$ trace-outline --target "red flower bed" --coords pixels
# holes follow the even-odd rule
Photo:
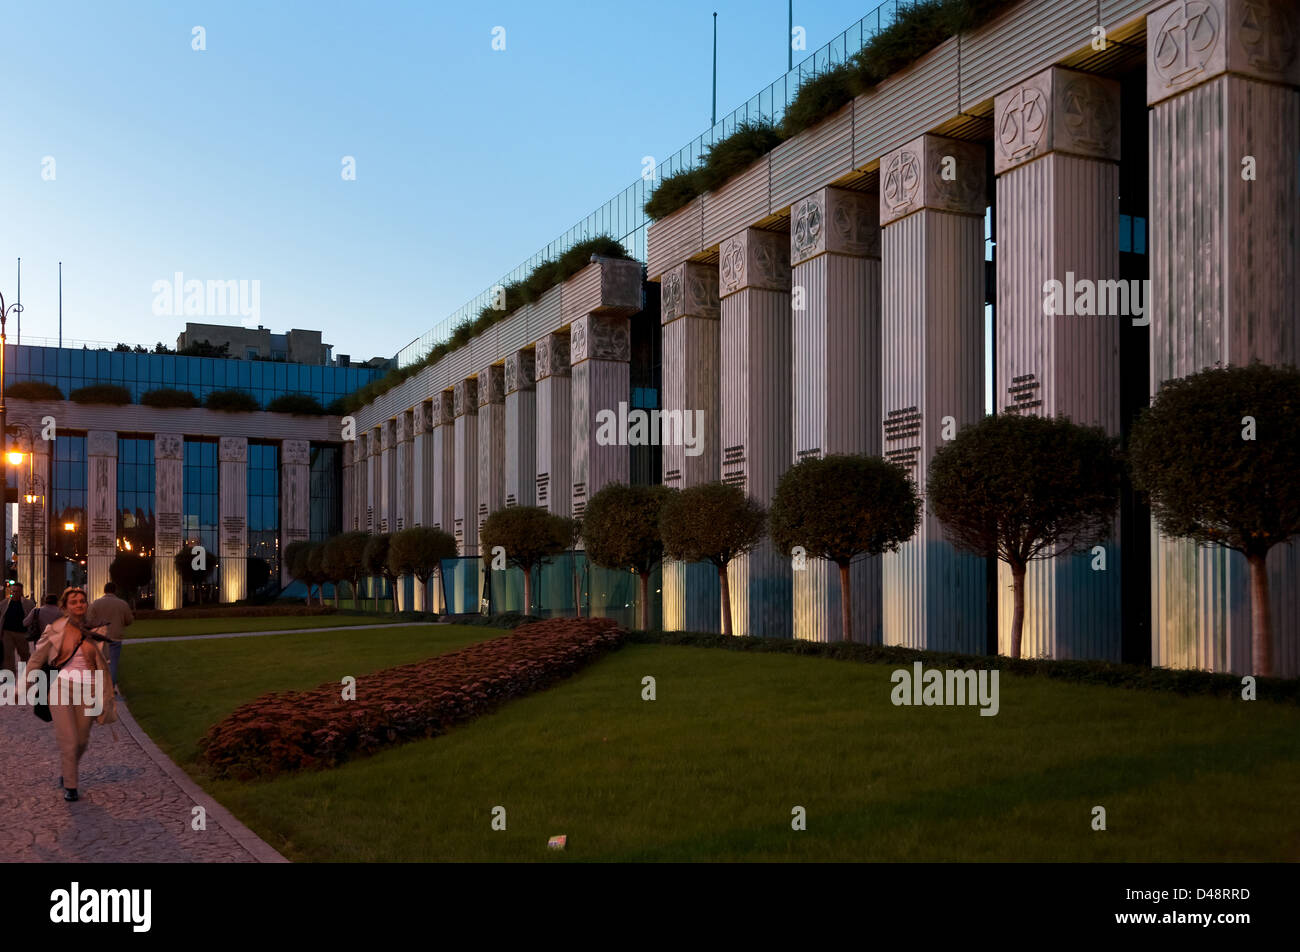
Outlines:
[[[214,776],[244,779],[300,769],[325,767],[407,740],[440,735],[452,726],[488,712],[502,702],[537,691],[563,679],[622,642],[625,634],[612,620],[557,618],[525,625],[509,634],[440,656],[356,678],[356,700],[342,700],[342,683],[325,684],[311,690],[272,693],[242,706],[211,728],[200,741],[201,757]]]

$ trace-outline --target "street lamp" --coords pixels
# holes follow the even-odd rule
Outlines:
[[[6,306],[2,294],[0,294],[0,440],[4,440],[5,446],[1,449],[7,449],[6,411],[4,401],[5,379],[5,360],[6,352],[5,323],[10,314],[20,314],[23,308],[19,302]]]
[[[38,501],[43,511],[46,486],[41,475],[29,475],[28,489],[24,496],[24,500],[28,506],[28,530],[27,555],[29,566],[29,572],[27,576],[27,583],[35,593],[36,588],[35,569],[35,547],[37,527],[37,516],[34,509]]]

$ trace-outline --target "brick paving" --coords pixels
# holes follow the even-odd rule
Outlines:
[[[65,803],[58,781],[59,758],[52,726],[38,720],[27,706],[0,705],[0,862],[282,862],[286,860],[209,797],[152,743],[130,716],[125,704],[119,702],[120,721],[115,725],[117,740],[108,726],[94,726],[80,768],[80,800]],[[193,806],[206,809],[206,830],[191,829]]]

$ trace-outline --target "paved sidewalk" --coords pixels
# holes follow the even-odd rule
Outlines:
[[[139,638],[124,638],[122,644],[139,645],[160,642],[170,642],[243,637],[259,637],[288,634],[392,628],[396,627],[441,626],[451,625],[451,622],[400,622],[376,624],[333,626],[298,629],[277,629],[256,631],[247,631]]]
[[[287,861],[199,788],[152,743],[119,700],[115,742],[109,726],[94,726],[80,769],[80,801],[65,803],[57,780],[61,768],[52,726],[40,721],[27,706],[0,705],[0,862],[283,862]],[[192,830],[192,810],[197,804],[206,810],[206,830]]]

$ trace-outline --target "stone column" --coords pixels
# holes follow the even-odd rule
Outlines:
[[[382,484],[380,471],[381,433],[380,428],[376,427],[371,430],[366,439],[367,461],[366,460],[367,475],[364,488],[366,493],[366,520],[365,531],[372,534],[380,532],[380,520],[382,516],[381,498]]]
[[[411,419],[413,432],[410,477],[412,485],[411,508],[411,526],[432,526],[433,491],[432,461],[432,402],[427,400],[415,405]],[[417,578],[414,585],[413,611],[431,611],[427,585],[422,585]]]
[[[505,506],[505,398],[503,366],[489,366],[479,373],[477,378],[478,422],[478,453],[477,468],[478,490],[478,525],[480,529],[487,516]]]
[[[369,474],[369,442],[367,434],[361,432],[354,441],[353,466],[354,510],[355,524],[352,528],[357,531],[370,531]]]
[[[36,439],[29,444],[23,434],[23,449],[32,453],[32,479],[29,484],[27,471],[19,474],[18,519],[17,530],[21,556],[16,567],[18,580],[23,584],[25,593],[39,603],[46,593],[48,574],[48,539],[52,484],[51,455],[54,443],[43,439]],[[26,500],[30,489],[32,501]]]
[[[454,516],[454,533],[460,554],[466,556],[478,556],[478,414],[477,381],[472,377],[457,382],[454,389],[454,439],[455,443]]]
[[[997,412],[1061,416],[1120,435],[1119,321],[1131,318],[1111,310],[1106,290],[1119,279],[1119,83],[1055,66],[1013,87],[995,98],[995,153],[997,228]],[[1105,547],[1104,569],[1095,571],[1092,551],[1031,563],[1026,576],[1022,653],[1024,657],[1081,658],[1120,661],[1122,640],[1120,551],[1116,524]],[[1044,301],[1053,280],[1070,289],[1085,281],[1098,290],[1096,314],[1046,313],[1056,307]],[[1009,652],[1014,603],[1010,568],[999,561],[999,652]]]
[[[117,433],[113,431],[89,431],[87,438],[88,471],[87,476],[87,578],[88,596],[92,600],[103,594],[103,585],[110,581],[109,567],[116,555],[117,509]]]
[[[343,498],[342,517],[342,525],[343,531],[350,531],[357,528],[357,515],[355,479],[355,442],[344,442],[342,446],[342,485],[341,489]]]
[[[293,581],[288,569],[284,555],[290,545],[310,540],[310,440],[288,439],[280,441],[280,508],[281,544],[280,554],[281,584],[287,586]]]
[[[765,506],[770,504],[777,482],[791,460],[791,364],[789,240],[786,235],[750,228],[720,243],[719,286],[721,309],[721,480],[738,487]],[[733,634],[789,638],[792,633],[792,585],[790,560],[776,552],[769,538],[751,553],[732,561],[728,572]]]
[[[414,503],[413,482],[414,420],[414,410],[400,412],[395,422],[396,450],[395,454],[396,474],[395,522],[389,530],[396,532],[413,525],[412,511]]]
[[[980,144],[926,135],[883,157],[880,164],[880,209],[882,229],[882,373],[883,447],[886,457],[906,467],[923,495],[930,458],[945,437],[984,415],[984,280],[985,150]],[[941,524],[927,509],[917,533],[896,552],[883,556],[883,636],[885,643],[915,648],[981,654],[986,651],[985,560],[959,552],[944,538]]]
[[[219,496],[220,598],[223,603],[235,602],[246,597],[247,518],[247,450],[248,442],[246,437],[220,437],[218,450],[219,480]]]
[[[585,510],[587,500],[606,484],[614,482],[628,483],[629,477],[629,450],[622,427],[607,424],[610,414],[616,422],[625,419],[630,392],[630,322],[626,316],[591,314],[574,320],[570,329],[570,355],[572,370],[572,435],[571,512],[579,519]],[[607,425],[601,428],[602,418]]]
[[[396,421],[389,419],[380,426],[379,479],[379,496],[378,533],[389,533],[393,531],[396,523],[397,480],[396,475]]]
[[[664,486],[680,490],[720,479],[721,444],[720,439],[721,414],[720,399],[721,324],[717,268],[707,264],[685,261],[661,276],[662,406],[666,419],[673,421],[675,432],[684,435],[689,424],[695,445],[687,447],[684,439],[662,441],[662,475]],[[720,589],[716,569],[709,563],[664,562],[662,573],[663,626],[666,630],[720,632]]]
[[[535,379],[535,352],[531,349],[522,349],[507,355],[505,366],[505,463],[506,469],[505,506],[535,506],[537,446],[537,399]]]
[[[881,278],[879,213],[876,195],[824,187],[792,207],[790,246],[792,272],[794,444],[792,462],[834,454],[880,454],[880,378]],[[816,641],[840,640],[842,590],[837,565],[819,559],[807,559],[793,571],[794,637]],[[878,557],[858,561],[851,566],[852,622],[850,641],[881,644],[881,561]]]
[[[1150,141],[1151,384],[1153,395],[1164,381],[1186,376],[1216,364],[1245,365],[1256,359],[1274,365],[1300,363],[1296,315],[1300,289],[1300,177],[1296,158],[1300,148],[1300,13],[1293,2],[1278,0],[1179,0],[1147,16],[1147,65]],[[1248,565],[1241,554],[1165,539],[1152,526],[1152,664],[1246,673],[1252,670],[1252,631]],[[1273,673],[1282,677],[1300,676],[1300,551],[1293,545],[1276,546],[1267,559],[1274,630]]]
[[[447,390],[436,395],[432,404],[432,426],[431,441],[432,463],[432,525],[454,535],[455,521],[455,476],[456,466],[454,424],[455,419],[453,391]]]
[[[184,543],[183,518],[183,436],[179,434],[155,434],[154,458],[155,478],[155,561],[154,570],[155,604],[158,609],[169,610],[180,608],[183,602],[182,579],[173,559]]]
[[[570,364],[570,339],[567,332],[556,332],[539,339],[535,348],[535,370],[537,382],[536,504],[555,515],[568,517],[571,513],[572,434],[572,384]]]

